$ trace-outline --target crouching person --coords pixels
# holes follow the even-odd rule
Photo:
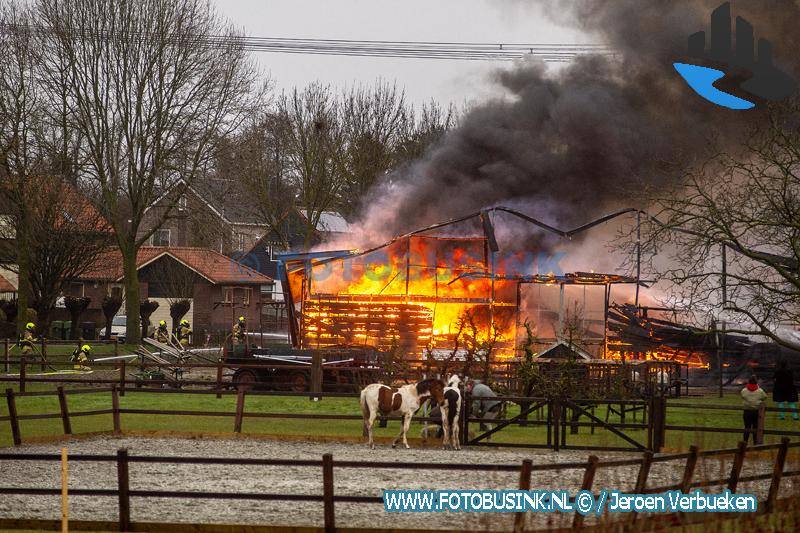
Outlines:
[[[70,359],[73,364],[73,368],[79,370],[91,370],[90,364],[91,348],[88,344],[86,344],[74,350]]]

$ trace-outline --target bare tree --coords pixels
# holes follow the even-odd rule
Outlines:
[[[284,114],[277,113],[272,110],[266,110],[252,116],[240,135],[221,144],[217,152],[217,172],[231,180],[232,193],[243,197],[242,208],[249,210],[284,249],[289,249],[292,227],[291,216],[297,208],[297,185],[289,174],[289,161],[287,136],[289,131],[289,125]]]
[[[200,0],[137,0],[130,2],[107,2],[103,0],[39,0],[38,5],[39,21],[46,34],[46,78],[51,86],[63,85],[69,125],[83,137],[86,144],[80,155],[86,159],[85,175],[97,189],[98,205],[114,229],[123,260],[128,340],[135,343],[139,338],[139,285],[136,264],[137,251],[161,224],[156,222],[148,232],[138,233],[146,210],[165,192],[190,183],[207,164],[215,140],[237,128],[250,102],[254,71],[232,27],[221,20],[210,5]],[[166,209],[162,221],[172,210]],[[211,43],[209,36],[220,37]]]
[[[17,299],[18,311],[17,315],[18,331],[23,331],[30,299],[29,277],[32,263],[29,253],[32,238],[30,229],[33,217],[26,184],[29,179],[43,171],[46,161],[43,138],[43,99],[41,87],[37,80],[42,57],[41,42],[30,28],[32,16],[28,8],[13,2],[1,2],[0,7],[0,58],[0,155],[0,197],[3,201],[2,212],[11,219],[3,227],[9,234],[3,236],[15,242],[15,259],[19,274],[19,282]]]
[[[762,334],[785,346],[800,348],[800,342],[780,333],[776,328],[786,322],[796,324],[800,319],[800,124],[797,118],[800,111],[800,101],[796,98],[771,106],[766,123],[757,125],[738,153],[716,152],[700,165],[689,168],[678,188],[648,192],[656,216],[643,225],[643,248],[652,275],[659,275],[669,286],[669,296],[666,303],[680,310],[691,312],[707,325],[710,318],[728,321],[726,329],[733,332]]]
[[[310,247],[323,213],[335,206],[342,184],[340,155],[343,145],[343,137],[336,100],[329,87],[314,83],[302,91],[295,89],[289,94],[283,94],[278,100],[278,112],[287,126],[284,144],[288,160],[288,173],[297,191],[299,207],[305,216],[304,241],[305,249]]]
[[[386,83],[379,80],[373,87],[360,86],[343,93],[341,100],[341,117],[345,146],[341,154],[342,183],[338,205],[345,215],[352,215],[357,211],[361,200],[378,178],[393,168],[397,149],[405,139],[404,134],[410,130],[409,122],[413,122],[410,109],[406,106],[404,93],[393,84]]]

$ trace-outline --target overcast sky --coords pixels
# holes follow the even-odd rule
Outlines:
[[[215,0],[220,11],[248,35],[262,37],[451,42],[534,43],[585,43],[593,40],[577,31],[556,25],[527,8],[518,0]],[[340,87],[360,82],[371,82],[378,78],[397,81],[398,86],[403,87],[410,101],[416,104],[433,99],[458,105],[479,100],[496,93],[490,82],[492,70],[507,64],[503,62],[352,57],[268,53],[259,52],[254,54],[264,71],[270,73],[278,90],[319,80]]]

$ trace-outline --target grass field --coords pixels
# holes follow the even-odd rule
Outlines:
[[[714,428],[741,428],[741,410],[708,410],[680,407],[681,403],[740,406],[738,394],[730,393],[721,399],[716,397],[669,400],[666,424],[707,427],[710,431],[667,431],[666,448],[683,450],[693,443],[705,449],[735,446],[741,438],[741,434],[715,432]],[[356,420],[262,419],[244,418],[243,427],[244,434],[321,436],[359,438],[361,434],[361,422]],[[232,413],[235,409],[235,395],[225,395],[220,399],[210,394],[165,394],[129,390],[119,401],[122,408],[170,410],[187,410]],[[305,397],[280,397],[251,395],[246,398],[245,412],[332,414],[361,415],[356,398],[328,398],[315,402]],[[123,414],[122,421],[123,430],[197,432],[233,432],[233,416],[192,416]],[[493,443],[516,443],[546,444],[546,428],[542,426],[510,426],[493,435]],[[567,433],[567,445],[629,446],[622,438],[599,426],[591,434],[590,427],[580,427],[578,434]],[[111,408],[111,399],[108,391],[94,394],[67,395],[70,413]],[[59,412],[57,396],[17,397],[17,411],[21,415]],[[61,419],[25,420],[20,423],[23,442],[26,438],[62,434]],[[71,418],[73,433],[110,431],[112,427],[111,414]],[[778,420],[777,413],[767,413],[766,430],[800,431],[800,421]],[[0,422],[0,446],[12,445],[9,422]],[[388,428],[376,428],[376,436],[394,436],[399,430],[399,423],[391,421]],[[646,445],[646,429],[626,429],[625,434]],[[409,437],[419,437],[423,424],[414,422]],[[606,417],[606,406],[598,406],[594,414],[603,421]],[[52,384],[31,385],[28,390],[52,390]],[[8,405],[3,400],[0,404],[0,417],[8,414]],[[519,407],[513,404],[508,407],[509,418],[519,412]],[[635,419],[628,413],[626,423],[641,423],[641,414]],[[544,419],[547,414],[543,411],[531,416],[531,420]],[[778,442],[778,436],[765,436],[765,442]],[[610,422],[619,422],[619,416],[611,413]],[[478,430],[473,423],[471,431]]]

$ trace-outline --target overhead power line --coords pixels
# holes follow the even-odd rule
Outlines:
[[[270,53],[277,53],[398,58],[495,61],[506,61],[529,57],[536,57],[548,62],[563,62],[572,60],[578,56],[590,54],[612,55],[616,52],[605,44],[526,43],[482,43],[410,41],[362,40],[332,39],[313,39],[240,36],[191,36],[192,45],[203,44],[220,47],[236,46],[248,51]],[[21,26],[2,24],[0,30],[48,32],[46,28],[39,26]],[[99,35],[104,39],[119,39],[121,34],[105,33]],[[149,38],[145,33],[130,34],[130,38],[141,39]],[[75,33],[77,37],[87,38],[95,36],[82,33]]]

